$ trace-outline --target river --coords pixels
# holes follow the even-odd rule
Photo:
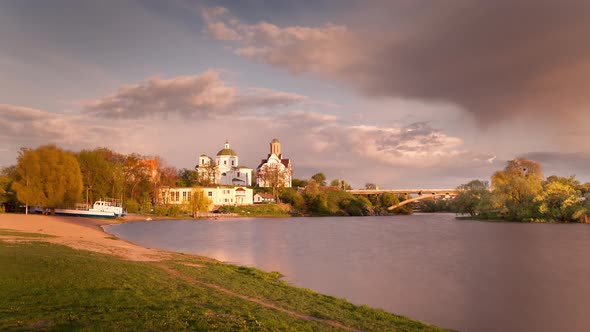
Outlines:
[[[377,217],[268,218],[251,218],[216,221],[179,221],[173,220],[129,223],[106,226],[107,231],[129,241],[145,246],[201,255],[236,264],[256,267],[264,270],[281,272],[289,283],[346,299],[356,304],[364,304],[444,327],[467,331],[590,331],[590,225],[576,224],[533,224],[498,222],[459,221],[451,214],[416,214],[409,216]]]

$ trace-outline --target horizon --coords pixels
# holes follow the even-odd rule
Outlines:
[[[253,168],[267,155],[270,139],[280,139],[284,156],[292,160],[295,178],[307,178],[320,171],[330,179],[344,179],[357,189],[374,182],[382,188],[454,188],[473,179],[487,180],[510,159],[521,157],[541,163],[544,175],[575,176],[581,183],[590,182],[590,151],[588,130],[590,98],[584,88],[590,85],[590,49],[584,41],[590,24],[583,15],[590,7],[584,2],[521,1],[476,2],[462,1],[450,4],[374,1],[359,3],[332,0],[291,2],[178,1],[170,4],[148,1],[101,3],[63,0],[47,2],[9,1],[0,3],[0,102],[0,167],[15,165],[19,149],[52,143],[71,151],[104,147],[120,153],[162,157],[171,167],[193,169],[200,154],[214,155],[227,139],[244,165]]]

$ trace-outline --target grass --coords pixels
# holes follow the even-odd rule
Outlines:
[[[331,331],[340,329],[320,321],[299,318],[280,310],[274,309],[238,296],[249,296],[301,314],[338,322],[346,326],[369,331],[442,331],[442,329],[364,306],[355,306],[344,300],[289,286],[280,280],[280,274],[276,272],[267,273],[256,269],[234,266],[187,255],[175,254],[172,260],[161,262],[130,262],[108,255],[76,250],[63,246],[41,242],[11,243],[0,242],[0,330],[115,330],[278,331]]]
[[[272,204],[258,204],[246,206],[223,206],[219,209],[226,212],[235,213],[241,216],[258,217],[290,217],[291,215],[289,211],[290,209],[288,205],[284,204]]]
[[[23,232],[11,230],[4,229],[0,229],[0,236],[15,236],[22,237],[43,238],[55,238],[56,236],[44,234]]]

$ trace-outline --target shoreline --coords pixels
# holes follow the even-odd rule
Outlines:
[[[41,241],[64,245],[71,248],[109,254],[131,261],[161,261],[173,253],[141,246],[115,237],[101,227],[105,225],[118,224],[117,220],[61,216],[47,216],[36,214],[0,214],[0,229],[45,235],[51,237],[34,239],[24,238],[17,235],[0,235],[0,240],[12,242],[33,241]]]
[[[77,298],[64,293],[62,298],[50,297],[50,293],[42,292],[38,295],[47,297],[45,307],[55,305],[58,312],[63,306],[59,301],[66,301],[68,306],[88,299],[89,303],[69,310],[66,319],[59,315],[49,320],[46,314],[38,314],[32,302],[26,312],[34,311],[33,318],[26,318],[28,322],[0,317],[8,327],[36,326],[40,320],[44,324],[74,324],[68,317],[86,316],[86,308],[92,305],[94,296],[115,305],[125,299],[117,297],[120,292],[127,289],[134,294],[133,288],[140,289],[139,294],[150,291],[154,287],[159,287],[159,283],[144,289],[146,281],[166,279],[172,289],[189,286],[190,291],[206,298],[214,293],[215,298],[199,303],[196,308],[183,293],[175,297],[174,303],[186,303],[187,309],[169,309],[176,315],[184,315],[190,310],[198,310],[203,306],[207,307],[195,321],[202,321],[206,326],[215,327],[219,324],[211,319],[224,320],[228,324],[235,324],[235,317],[247,317],[242,322],[252,322],[260,327],[260,323],[271,324],[265,330],[273,330],[273,324],[283,329],[294,324],[306,326],[305,330],[343,330],[347,331],[374,330],[445,331],[446,329],[366,306],[357,306],[344,299],[335,298],[291,285],[280,280],[280,272],[267,272],[253,268],[224,263],[207,257],[191,254],[173,252],[141,246],[116,237],[105,231],[102,226],[121,223],[115,220],[76,217],[11,214],[0,214],[0,245],[15,245],[24,247],[7,252],[7,257],[22,256],[20,261],[12,261],[6,277],[14,276],[16,286],[28,282],[30,278],[23,278],[19,265],[30,263],[23,271],[57,268],[51,262],[56,259],[77,259],[88,268],[94,268],[95,263],[103,266],[92,272],[104,275],[100,282],[112,282],[105,288],[118,290],[110,295],[105,293],[95,294],[95,287],[102,287],[91,283],[87,290],[93,296]],[[41,284],[46,277],[66,290],[74,283],[82,282],[85,271],[78,272],[78,266],[61,263],[59,269],[69,269],[65,274],[40,273],[35,275]],[[125,270],[139,271],[126,278],[148,275],[147,279],[140,277],[132,288],[118,284],[110,273],[113,265]],[[119,326],[119,321],[110,319],[106,316],[98,318],[89,315],[84,326]],[[160,305],[169,305],[165,297],[147,298],[145,305],[137,308],[141,313],[154,311],[154,301]],[[58,247],[40,247],[54,244],[65,246],[81,252],[75,256]],[[29,287],[21,287],[17,297],[30,295]],[[137,320],[129,320],[125,322],[132,329],[136,329]],[[139,216],[126,221],[146,221]],[[97,259],[92,253],[108,254]],[[132,317],[122,311],[122,317]],[[153,324],[161,324],[160,320],[156,319]],[[34,265],[36,260],[41,265]]]

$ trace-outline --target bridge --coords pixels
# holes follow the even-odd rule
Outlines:
[[[393,210],[404,205],[409,203],[426,199],[435,199],[438,197],[447,199],[456,197],[461,190],[453,189],[379,189],[373,190],[367,189],[365,190],[346,190],[350,193],[356,195],[379,195],[385,193],[391,193],[398,196],[403,196],[405,199],[401,202],[388,208],[389,210]]]

